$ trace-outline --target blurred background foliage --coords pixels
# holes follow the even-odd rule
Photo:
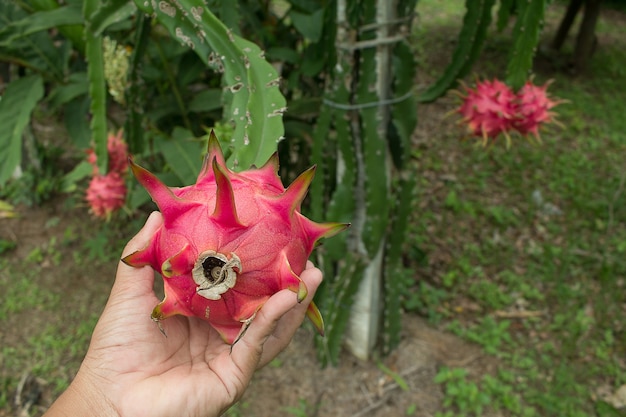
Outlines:
[[[317,258],[327,278],[320,292],[320,307],[328,314],[328,337],[320,344],[322,362],[335,362],[347,327],[350,309],[366,270],[374,266],[384,299],[380,303],[381,336],[375,336],[387,352],[399,343],[401,296],[412,283],[403,266],[403,252],[416,183],[408,161],[413,155],[410,142],[416,123],[416,102],[430,103],[442,96],[472,70],[493,30],[506,36],[510,52],[504,69],[498,75],[516,90],[528,80],[550,0],[467,0],[453,53],[446,68],[429,85],[416,88],[417,66],[412,26],[421,9],[415,0],[388,2],[346,0],[222,1],[133,2],[124,0],[21,0],[0,2],[0,71],[3,89],[0,104],[0,195],[13,202],[37,204],[59,192],[69,193],[79,205],[87,178],[93,175],[93,167],[85,162],[84,151],[94,149],[100,174],[108,172],[107,133],[123,129],[129,152],[156,172],[168,186],[192,184],[200,166],[208,130],[214,129],[226,152],[230,168],[238,170],[261,164],[278,148],[285,184],[312,163],[318,164],[318,178],[313,186],[308,210],[315,220],[353,221],[352,231],[327,243]],[[573,68],[581,72],[592,53],[597,2],[588,0],[574,55]],[[62,119],[70,142],[52,139],[44,143],[34,134],[33,125]],[[149,196],[133,181],[127,180],[129,190],[121,216],[131,216],[149,203]],[[569,33],[568,13],[579,13],[582,1],[569,2],[559,32]],[[377,21],[383,8],[392,7],[386,21]],[[389,63],[384,70],[376,66],[385,52]],[[557,34],[553,46],[558,49],[562,42]],[[453,193],[449,204],[456,205]]]

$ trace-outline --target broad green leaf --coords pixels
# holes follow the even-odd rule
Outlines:
[[[276,71],[264,58],[263,53],[257,45],[241,38],[225,27],[201,1],[186,0],[168,1],[160,1],[158,9],[153,9],[152,4],[141,0],[134,0],[139,9],[156,17],[170,32],[173,37],[196,52],[203,62],[213,68],[223,72],[223,82],[225,86],[223,101],[226,105],[223,119],[234,124],[235,129],[229,149],[232,153],[228,160],[229,167],[236,170],[248,169],[253,164],[260,166],[276,151],[278,141],[285,135],[281,115],[286,109],[286,102],[278,87],[279,77]]]
[[[134,14],[137,9],[133,2],[129,0],[109,0],[103,2],[89,17],[88,21],[89,27],[88,29],[92,31],[95,36],[100,36],[107,27],[115,23],[125,20]]]
[[[77,182],[84,178],[88,177],[93,172],[93,167],[88,161],[84,161],[76,165],[72,171],[63,176],[60,188],[62,192],[72,192],[76,190],[77,186]]]
[[[91,135],[89,115],[90,101],[87,95],[75,98],[64,105],[64,122],[69,135],[74,145],[80,149],[85,149],[91,146]]]
[[[46,32],[38,31],[28,35],[17,37],[8,45],[4,45],[0,53],[2,55],[1,60],[12,62],[40,73],[44,78],[48,79],[52,78],[56,81],[60,81],[64,78],[65,70],[70,50],[67,42],[63,42],[59,45],[55,44],[52,38]],[[12,23],[28,18],[28,14],[19,8],[12,2],[6,2],[0,1],[0,28],[9,27]]]
[[[38,75],[31,75],[11,82],[7,87],[0,101],[0,185],[2,185],[9,179],[21,160],[22,134],[30,119],[31,114],[36,105],[43,96],[44,92],[42,77]]]
[[[81,20],[81,24],[60,26],[58,28],[59,32],[66,38],[71,41],[73,45],[81,54],[85,54],[84,31],[84,20]],[[36,11],[41,11],[53,10],[61,7],[56,0],[31,0],[30,2]],[[83,0],[66,0],[64,3],[79,10],[81,10]]]
[[[46,99],[50,104],[51,110],[54,110],[80,96],[88,93],[89,86],[87,80],[87,74],[84,72],[74,72],[69,76],[67,84],[60,84],[54,87]]]
[[[159,146],[165,158],[166,162],[180,180],[180,185],[187,185],[195,183],[198,174],[202,165],[202,142],[195,138],[191,132],[181,128],[175,128],[170,139],[160,140]]]
[[[0,30],[0,46],[4,47],[9,46],[18,38],[26,36],[40,31],[47,30],[61,26],[69,25],[82,24],[83,20],[80,8],[73,6],[65,6],[53,10],[36,12],[20,20],[12,22]]]
[[[196,112],[205,112],[215,110],[221,108],[222,104],[221,101],[222,91],[218,89],[208,89],[196,94],[189,104],[189,110]]]
[[[322,34],[324,19],[324,7],[310,14],[306,14],[291,10],[289,14],[295,27],[298,31],[312,42],[318,42]]]
[[[300,60],[300,56],[297,51],[291,48],[278,46],[276,47],[272,47],[270,46],[266,52],[267,57],[271,60],[277,60],[289,63],[296,63]]]

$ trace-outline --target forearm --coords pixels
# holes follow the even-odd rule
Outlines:
[[[96,386],[93,382],[79,371],[75,379],[70,385],[52,405],[43,416],[46,417],[79,417],[83,416],[96,417],[119,417],[117,410]]]

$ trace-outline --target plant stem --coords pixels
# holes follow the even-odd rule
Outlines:
[[[166,57],[162,47],[159,42],[155,42],[156,46],[164,68],[170,82],[172,91],[174,95],[177,104],[181,113],[185,127],[190,131],[192,131],[191,123],[188,117],[186,108],[175,77]]]

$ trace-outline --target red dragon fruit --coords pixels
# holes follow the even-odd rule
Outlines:
[[[98,217],[109,219],[113,212],[121,208],[124,204],[127,192],[125,181],[119,173],[111,171],[106,175],[97,175],[93,176],[86,191],[86,200],[90,207],[91,212]]]
[[[549,98],[546,91],[551,82],[547,82],[544,86],[536,86],[530,80],[517,92],[516,99],[516,117],[513,126],[521,135],[526,136],[531,133],[539,140],[539,129],[543,123],[555,122],[554,113],[549,110],[560,103],[560,101],[554,101]]]
[[[515,117],[515,95],[511,89],[501,81],[495,79],[492,81],[477,81],[475,90],[464,85],[467,95],[461,95],[463,102],[458,111],[463,117],[462,121],[467,123],[469,131],[475,136],[483,138],[483,143],[486,145],[488,138],[494,139],[502,133],[506,136],[508,141],[508,132],[512,130]]]
[[[131,161],[131,168],[138,181],[144,186],[158,206],[165,221],[156,232],[148,246],[124,258],[123,262],[135,267],[149,265],[164,277],[165,299],[153,309],[152,320],[159,321],[177,314],[199,317],[210,323],[227,343],[234,344],[272,294],[286,288],[297,294],[298,301],[302,301],[307,295],[306,285],[299,277],[311,252],[319,239],[332,236],[345,228],[347,224],[335,223],[318,224],[300,214],[300,207],[314,175],[314,167],[301,174],[288,188],[284,188],[278,175],[278,158],[275,153],[263,167],[236,173],[227,168],[222,151],[215,135],[211,131],[207,155],[195,184],[179,188],[170,188],[158,180],[156,176]],[[319,331],[323,332],[323,322],[319,310],[311,302],[307,314]]]
[[[117,134],[109,133],[107,140],[107,147],[109,160],[108,161],[108,172],[116,172],[122,174],[127,172],[128,168],[128,154],[127,145],[123,139],[123,130],[120,129]],[[93,174],[96,175],[99,173],[97,166],[97,158],[93,149],[89,149],[87,152],[87,160],[93,167]]]

